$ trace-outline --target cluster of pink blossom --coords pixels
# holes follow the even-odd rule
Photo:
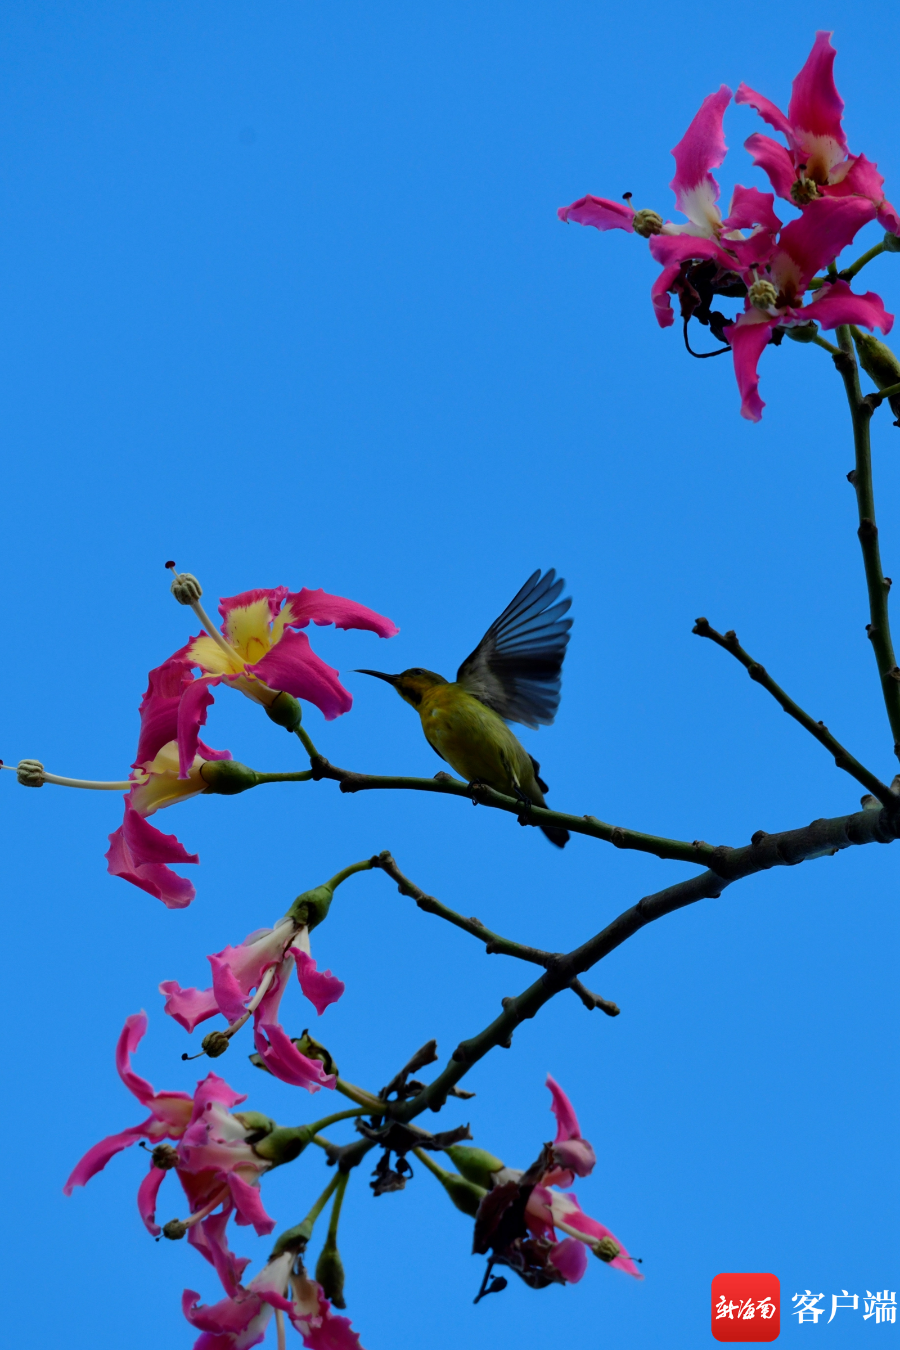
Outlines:
[[[226,1231],[231,1219],[265,1237],[276,1227],[260,1196],[261,1179],[272,1168],[295,1160],[321,1127],[347,1117],[367,1114],[360,1105],[306,1126],[283,1128],[259,1112],[237,1110],[246,1099],[213,1072],[197,1083],[194,1093],[158,1092],[132,1069],[131,1059],[148,1026],[142,1012],[128,1018],[117,1043],[116,1066],[122,1081],[149,1114],[143,1121],[97,1142],[74,1168],[64,1191],[84,1185],[118,1153],[138,1142],[150,1152],[150,1165],[136,1193],[141,1220],[151,1236],[187,1240],[214,1267],[225,1292],[220,1302],[204,1306],[195,1290],[184,1291],[183,1312],[200,1334],[194,1350],[246,1350],[264,1339],[270,1318],[287,1318],[310,1350],[359,1350],[359,1337],[334,1309],[343,1307],[342,1279],[327,1288],[307,1275],[302,1258],[312,1224],[299,1241],[283,1234],[264,1268],[245,1285],[242,1281],[248,1260],[231,1252]],[[109,870],[178,910],[192,902],[195,888],[169,865],[198,862],[174,836],[161,834],[146,819],[160,808],[215,789],[214,765],[253,774],[198,738],[216,685],[231,685],[264,707],[275,722],[300,733],[299,699],[309,700],[330,719],[348,710],[352,702],[336,673],[313,653],[303,629],[310,621],[391,636],[397,631],[391,621],[354,602],[319,591],[253,590],[220,602],[221,627],[216,630],[200,604],[201,589],[193,577],[177,573],[171,587],[178,600],[193,607],[205,629],[152,671],[140,708],[140,736],[127,791],[124,822],[110,837]],[[239,944],[209,955],[211,986],[201,989],[166,980],[159,985],[167,1013],[189,1033],[218,1015],[226,1024],[204,1036],[202,1054],[217,1059],[252,1018],[255,1063],[285,1083],[314,1092],[342,1087],[328,1053],[307,1035],[291,1039],[280,1022],[280,1006],[294,969],[303,994],[320,1015],[343,995],[345,985],[328,970],[320,971],[310,952],[310,932],[327,916],[334,889],[368,862],[351,865],[326,883],[301,895],[271,928],[256,929]],[[558,1124],[556,1140],[527,1173],[508,1169],[492,1155],[451,1144],[445,1148],[463,1175],[477,1171],[476,1251],[491,1252],[490,1263],[508,1266],[533,1286],[577,1282],[585,1273],[588,1252],[637,1277],[636,1265],[608,1229],[583,1213],[574,1195],[558,1190],[591,1173],[596,1160],[564,1092],[548,1077]],[[187,1215],[160,1225],[156,1219],[161,1185],[167,1172],[175,1171],[186,1200]],[[56,779],[35,762],[25,762],[19,777],[84,786],[123,786]]]
[[[648,237],[651,255],[663,267],[650,292],[658,323],[667,328],[674,320],[669,294],[678,295],[685,324],[694,315],[731,348],[744,418],[758,422],[764,405],[759,395],[757,366],[764,347],[786,334],[810,341],[818,326],[829,329],[848,324],[889,332],[894,320],[875,293],[856,294],[831,264],[864,226],[876,219],[900,248],[900,217],[884,196],[882,176],[864,154],[850,154],[842,123],[844,106],[832,78],[835,53],[829,32],[819,32],[808,60],[794,81],[787,116],[766,98],[741,83],[734,97],[737,104],[748,104],[787,141],[786,146],[757,132],[744,142],[756,165],[766,171],[774,193],[736,185],[725,219],[718,206],[719,187],[711,171],[722,165],[726,152],[722,121],[733,94],[725,85],[707,97],[673,153],[677,169],[671,184],[678,210],[688,218],[686,223],[666,221],[655,210],[635,210],[629,202],[586,196],[558,211],[560,218],[603,230],[618,229]],[[731,322],[708,306],[713,295],[744,296],[744,311]],[[775,193],[801,213],[785,225],[773,210]]]

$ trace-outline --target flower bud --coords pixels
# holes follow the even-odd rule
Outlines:
[[[178,1219],[173,1219],[165,1224],[162,1230],[162,1234],[168,1239],[173,1240],[177,1240],[181,1239],[186,1235],[188,1228],[184,1222]]]
[[[202,1043],[202,1049],[209,1058],[217,1058],[229,1050],[230,1038],[223,1032],[215,1029],[204,1037]]]
[[[319,1043],[310,1036],[308,1030],[304,1029],[301,1036],[292,1040],[294,1044],[301,1054],[309,1058],[319,1060],[323,1065],[325,1072],[330,1075],[339,1076],[338,1067],[326,1047]]]
[[[181,605],[193,605],[202,597],[202,588],[196,577],[188,573],[175,574],[169,590]]]
[[[860,364],[880,390],[900,382],[900,362],[890,347],[873,336],[852,326],[851,331],[853,336]],[[889,400],[890,407],[900,420],[900,395],[894,395]]]
[[[299,895],[285,915],[311,930],[323,921],[327,916],[334,893],[334,888],[327,883]]]
[[[266,714],[274,723],[286,729],[292,733],[302,724],[302,709],[298,700],[286,692],[280,692],[271,704],[265,707]]]
[[[784,330],[787,336],[795,342],[804,343],[809,343],[815,340],[818,334],[818,326],[813,322],[802,324],[789,326]]]
[[[894,234],[890,232],[886,232],[883,241],[883,247],[885,252],[900,252],[900,236]]]
[[[592,1245],[592,1252],[603,1261],[608,1263],[612,1261],[622,1252],[620,1247],[611,1236],[606,1236],[601,1239]]]
[[[42,787],[44,783],[44,767],[41,761],[26,759],[19,762],[17,766],[17,779],[21,785],[29,787]]]
[[[505,1165],[499,1158],[482,1149],[461,1144],[454,1144],[444,1150],[465,1179],[484,1190],[489,1190],[492,1185],[492,1174],[501,1170]]]
[[[339,1309],[344,1309],[346,1305],[343,1295],[344,1279],[344,1267],[336,1244],[329,1235],[316,1264],[315,1278],[332,1304]]]
[[[175,1149],[167,1144],[160,1144],[152,1150],[151,1158],[152,1166],[164,1171],[170,1170],[178,1165],[178,1155]]]
[[[309,1126],[291,1127],[276,1127],[252,1145],[254,1152],[261,1158],[277,1166],[294,1161],[307,1146],[312,1138],[312,1132]]]
[[[662,233],[663,219],[657,212],[649,209],[642,209],[635,212],[632,223],[634,232],[645,238]]]
[[[235,795],[258,785],[259,777],[256,771],[234,760],[205,761],[200,769],[200,777],[206,785],[206,792],[218,795]]]
[[[770,281],[761,278],[755,281],[749,288],[748,295],[751,305],[760,310],[767,311],[775,305],[778,295],[777,289]]]
[[[801,207],[816,199],[820,194],[817,184],[810,179],[804,177],[796,180],[792,183],[790,191],[791,198],[796,205]]]
[[[488,1192],[485,1188],[455,1173],[443,1171],[438,1178],[455,1207],[466,1215],[474,1218],[477,1214],[481,1201]]]

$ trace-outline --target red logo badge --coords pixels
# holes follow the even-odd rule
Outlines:
[[[711,1328],[713,1337],[720,1342],[770,1342],[778,1338],[780,1331],[780,1283],[775,1275],[767,1273],[722,1273],[713,1278],[711,1296]]]

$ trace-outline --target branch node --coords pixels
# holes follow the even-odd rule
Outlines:
[[[855,468],[846,474],[847,481],[852,485],[855,486],[857,479],[857,472]]]
[[[750,666],[747,667],[750,678],[757,682],[763,681],[767,677],[767,672],[764,666],[757,662],[753,662]]]
[[[768,838],[768,833],[763,830],[757,830],[751,837],[751,845],[754,846],[761,844],[764,839]]]
[[[626,838],[625,833],[621,827],[613,827],[611,834],[610,839],[614,846],[621,848],[626,846]]]
[[[857,533],[861,541],[871,541],[877,538],[878,534],[878,529],[873,519],[867,517],[861,520]]]

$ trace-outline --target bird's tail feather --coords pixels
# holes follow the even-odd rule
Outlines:
[[[569,831],[563,827],[555,826],[540,826],[541,830],[550,841],[559,848],[563,848],[570,838]]]

